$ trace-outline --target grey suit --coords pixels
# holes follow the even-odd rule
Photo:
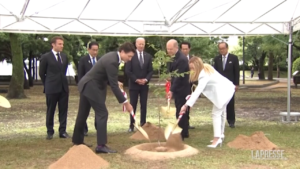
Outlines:
[[[89,53],[88,55],[81,57],[81,58],[79,62],[78,69],[78,81],[80,81],[83,76],[93,67],[93,62],[90,57]],[[88,131],[88,126],[86,122],[84,132],[87,133]],[[96,118],[94,124],[96,129],[97,129],[96,124]],[[99,57],[97,56],[96,60],[99,60]]]
[[[98,61],[86,75],[80,80],[78,84],[78,88],[80,93],[80,100],[78,113],[74,130],[73,139],[73,144],[82,144],[84,139],[84,128],[86,120],[89,114],[89,106],[91,106],[95,111],[96,120],[97,124],[97,141],[98,145],[105,145],[107,142],[107,124],[108,112],[105,104],[107,89],[107,84],[109,83],[111,88],[119,103],[125,102],[126,100],[118,86],[118,67],[120,63],[120,60],[117,52],[110,52],[101,57]]]

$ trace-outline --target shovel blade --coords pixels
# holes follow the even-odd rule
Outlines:
[[[183,128],[181,128],[177,125],[175,129],[173,130],[172,134],[176,134],[181,133],[182,129]]]
[[[165,129],[164,136],[165,134],[165,139],[168,140],[168,139],[171,134],[173,130],[173,126],[175,125],[169,123]]]
[[[6,108],[11,108],[10,102],[4,97],[0,95],[0,106]]]
[[[140,131],[143,136],[147,139],[149,140],[149,137],[145,130],[137,124],[135,122],[134,124],[135,128],[139,131]]]

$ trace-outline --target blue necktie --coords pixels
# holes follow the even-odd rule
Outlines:
[[[93,56],[92,63],[94,66],[95,64],[95,58]]]

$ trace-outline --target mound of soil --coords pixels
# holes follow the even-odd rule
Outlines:
[[[159,142],[151,143],[146,143],[135,146],[130,148],[125,151],[125,154],[129,155],[134,159],[139,160],[143,159],[144,160],[154,160],[163,161],[167,159],[172,159],[180,157],[186,157],[198,154],[198,150],[194,148],[183,143],[182,139],[180,134],[171,134],[167,142],[163,142],[157,143]]]
[[[49,169],[92,169],[107,168],[109,165],[109,163],[94,153],[91,149],[84,145],[74,145],[74,146],[70,148],[68,152],[57,161],[49,166]]]
[[[278,149],[278,147],[268,139],[262,131],[256,131],[258,132],[254,132],[250,137],[245,135],[240,135],[237,137],[232,141],[227,144],[230,148],[242,149],[249,150],[273,150]]]

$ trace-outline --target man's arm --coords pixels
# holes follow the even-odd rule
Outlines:
[[[132,61],[128,61],[125,66],[125,72],[133,82],[136,82],[137,79],[135,75],[132,71]]]
[[[234,59],[233,64],[234,62],[234,70],[233,68],[234,72],[233,71],[234,74],[234,85],[239,86],[240,73],[239,66],[239,61],[237,56],[233,55],[235,57],[233,57]]]
[[[64,73],[65,77],[68,69],[69,62],[68,58],[66,54],[63,55],[66,57],[66,62],[65,75]]]
[[[40,60],[39,69],[39,75],[43,84],[44,85],[45,85],[45,81],[47,72],[47,64],[48,66],[47,61],[46,55],[42,55],[42,56]]]
[[[148,83],[151,79],[153,74],[153,70],[152,57],[151,55],[147,54],[150,58],[149,63],[148,72],[146,76],[147,81]]]
[[[79,61],[78,68],[78,72],[77,70],[78,74],[78,81],[80,81],[80,79],[84,76],[85,72],[84,61],[84,57],[82,57]]]
[[[105,65],[105,67],[110,87],[115,96],[118,100],[119,103],[125,103],[127,101],[120,89],[119,87],[118,80],[118,64],[116,63],[108,63],[103,65]]]
[[[217,55],[213,60],[213,66],[216,71],[217,69],[217,61],[216,63],[217,59]]]

